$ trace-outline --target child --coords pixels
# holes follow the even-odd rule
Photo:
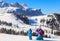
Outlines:
[[[29,29],[28,34],[30,40],[32,40],[32,31],[33,30]]]

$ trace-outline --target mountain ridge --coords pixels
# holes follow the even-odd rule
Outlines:
[[[8,7],[14,7],[12,9],[17,8],[18,9],[16,9],[12,11],[13,10],[9,10],[6,12],[10,13],[19,14],[17,15],[24,14],[30,16],[37,16],[44,15],[41,10],[41,9],[30,8],[26,8],[29,7],[25,4],[22,4],[24,5],[17,3],[19,2],[16,2],[13,4],[5,2],[1,1],[3,2],[0,2],[0,8],[7,8],[11,9],[11,8]],[[13,12],[10,12],[11,11]]]

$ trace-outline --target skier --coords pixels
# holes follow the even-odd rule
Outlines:
[[[40,28],[42,27],[40,25],[39,29],[36,30],[37,34],[37,36],[36,40],[43,40],[44,31]]]
[[[29,29],[28,32],[29,39],[32,40],[32,29]]]

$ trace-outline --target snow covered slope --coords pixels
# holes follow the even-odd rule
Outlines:
[[[0,41],[30,41],[32,40],[29,40],[28,36],[17,35],[13,35],[5,34],[0,33]],[[60,40],[59,37],[57,38],[53,38],[55,39],[49,38],[44,38],[44,40],[42,41],[59,41]],[[36,37],[33,36],[32,38],[34,39],[32,41],[36,41]]]
[[[36,30],[36,26],[26,25],[28,24],[26,24],[15,16],[14,15],[13,13],[5,13],[1,14],[0,12],[0,20],[1,24],[0,22],[0,28],[13,29],[17,31],[19,31],[24,30],[25,32],[29,30],[31,27],[34,32]],[[10,26],[6,24],[8,24],[11,23],[13,25]]]

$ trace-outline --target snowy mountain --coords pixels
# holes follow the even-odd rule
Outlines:
[[[3,2],[0,2],[0,6],[1,8],[8,7],[14,7],[23,8],[20,4],[16,2],[16,3],[13,4],[5,2],[1,1]]]
[[[34,26],[26,24],[20,19],[16,17],[13,13],[2,13],[4,14],[0,14],[0,30],[1,28],[12,29],[16,31],[23,31],[23,29],[25,33],[26,32],[31,28],[33,31],[34,33],[36,30],[39,26],[40,25],[35,26],[37,25]],[[43,31],[44,29],[49,30],[47,29],[52,30],[50,28],[46,27],[44,27],[42,26]]]
[[[14,13],[20,15],[20,14],[24,14],[28,16],[39,16],[44,14],[40,11],[42,10],[40,9],[33,10],[33,8],[29,8],[25,10],[23,9],[16,9],[16,11],[14,11]]]
[[[17,15],[21,16],[19,15],[24,14],[28,16],[37,16],[44,15],[41,11],[41,9],[29,8],[28,9],[26,4],[20,4],[17,2],[13,4],[1,1],[0,4],[0,9],[1,13],[0,11],[1,14],[8,13],[14,13],[12,14]]]
[[[36,16],[43,15],[43,12],[42,14],[41,9],[29,8],[28,9],[26,4],[20,4],[17,2],[13,4],[5,2],[1,1],[3,2],[0,2],[0,8],[4,8],[9,9],[7,8],[12,9],[8,7],[13,7],[13,9],[16,8],[18,9],[16,9],[11,12],[7,11],[7,12],[16,14],[21,15],[19,14],[24,14],[30,16]]]
[[[39,26],[38,24],[38,26],[34,26],[26,24],[20,19],[16,17],[13,13],[2,13],[4,14],[0,13],[0,28],[13,29],[16,31],[20,31],[24,30],[24,32],[26,32],[31,28],[33,31],[34,33]],[[46,27],[45,27],[41,27],[45,29],[51,29]]]
[[[0,16],[0,29],[3,28],[10,29],[14,29],[16,31],[20,31],[24,30],[26,33],[28,29],[29,30],[31,28],[34,29],[35,32],[35,26],[28,25],[24,23],[21,19],[17,18],[13,13],[2,13],[1,11]],[[33,27],[34,28],[32,28],[32,27]]]

